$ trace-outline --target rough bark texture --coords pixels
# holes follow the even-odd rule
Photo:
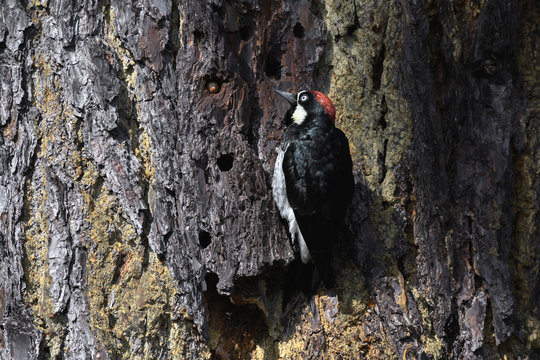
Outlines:
[[[1,321],[0,358],[13,359],[360,358],[439,359],[540,358],[540,218],[538,194],[540,190],[540,98],[539,11],[537,1],[398,1],[350,0],[230,1],[223,0],[31,1],[0,1],[0,315]],[[327,92],[337,105],[338,125],[350,138],[357,184],[346,233],[336,246],[337,300],[322,290],[315,297],[316,313],[300,298],[285,317],[281,312],[283,277],[294,253],[271,197],[270,178],[283,127],[281,120],[288,105],[272,95],[273,86],[285,90],[315,89]]]

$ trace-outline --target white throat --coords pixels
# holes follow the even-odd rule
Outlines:
[[[297,104],[296,108],[292,115],[293,122],[299,125],[302,124],[306,117],[307,117],[307,113],[303,106],[302,106],[299,104]]]

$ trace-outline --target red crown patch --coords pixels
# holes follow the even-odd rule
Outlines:
[[[323,108],[325,112],[329,117],[332,122],[335,122],[335,107],[333,103],[324,93],[317,91],[309,91],[314,94],[316,99],[321,105]]]

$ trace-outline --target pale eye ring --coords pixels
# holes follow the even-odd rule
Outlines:
[[[307,101],[308,99],[308,98],[307,94],[304,94],[300,96],[300,101],[303,102]]]

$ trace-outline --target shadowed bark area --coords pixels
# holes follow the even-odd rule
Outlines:
[[[0,357],[8,359],[232,359],[323,358],[476,359],[509,357],[540,358],[539,132],[539,98],[538,5],[533,1],[477,1],[379,2],[370,0],[216,1],[28,1],[8,0],[0,3],[0,326]],[[348,136],[355,165],[356,190],[343,237],[335,240],[336,298],[321,288],[311,306],[299,295],[284,315],[281,309],[282,288],[295,253],[272,199],[270,184],[276,152],[284,131],[282,120],[288,104],[273,96],[272,89],[324,91],[335,101],[338,125]]]

